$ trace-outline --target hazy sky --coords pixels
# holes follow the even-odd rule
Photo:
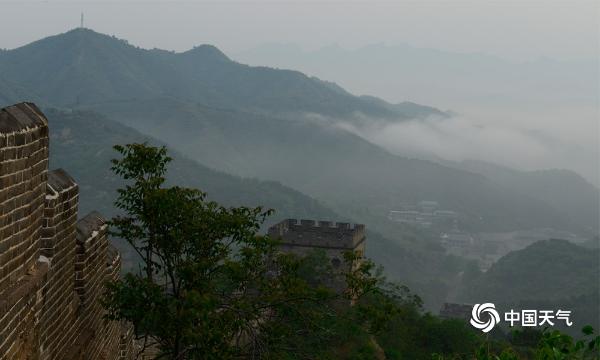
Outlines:
[[[0,0],[0,48],[14,48],[50,34],[60,33],[79,25],[80,12],[85,12],[85,27],[127,39],[132,43],[147,48],[155,47],[180,51],[202,43],[210,43],[232,53],[270,42],[291,42],[310,48],[336,43],[346,47],[357,47],[374,43],[398,44],[407,43],[418,46],[465,52],[483,52],[520,60],[546,56],[558,58],[598,57],[599,24],[599,1],[563,0],[504,0],[436,1],[430,0],[385,2],[373,1],[290,1],[282,0],[271,2],[239,1],[197,2],[163,1],[67,1]]]

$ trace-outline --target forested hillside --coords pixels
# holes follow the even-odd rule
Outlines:
[[[96,209],[107,217],[116,215],[116,209],[113,203],[116,198],[116,189],[123,185],[110,169],[110,161],[117,153],[111,148],[115,145],[146,141],[150,144],[159,145],[163,143],[154,138],[143,135],[131,128],[122,125],[96,113],[88,111],[73,111],[67,112],[54,109],[44,109],[50,123],[50,168],[65,168],[78,183],[80,188],[80,213],[84,214]],[[267,226],[286,218],[299,218],[336,220],[362,222],[361,218],[353,218],[345,214],[339,215],[316,200],[277,182],[238,177],[216,171],[187,158],[169,147],[169,154],[173,159],[169,171],[169,183],[197,188],[207,193],[209,198],[228,206],[261,206],[274,209],[276,214],[267,219]],[[448,284],[455,278],[464,265],[464,261],[444,255],[440,248],[435,252],[426,252],[401,246],[397,239],[389,239],[377,233],[376,229],[369,229],[367,255],[386,268],[386,273],[390,279],[408,285],[428,299],[427,307],[437,310],[446,293]],[[128,267],[133,264],[130,248],[123,246],[117,238],[116,242],[124,253]]]
[[[575,323],[580,324],[588,323],[600,326],[600,315],[598,305],[600,301],[600,284],[597,277],[600,272],[600,249],[593,250],[576,245],[564,240],[553,239],[537,242],[523,250],[512,252],[502,258],[485,273],[476,275],[472,273],[466,275],[463,285],[461,300],[471,302],[493,301],[507,309],[511,308],[560,309],[572,311]]]
[[[553,169],[530,171],[521,171],[481,161],[464,161],[456,166],[483,175],[500,185],[520,193],[546,202],[555,209],[571,219],[582,228],[587,228],[590,234],[596,234],[600,225],[600,194],[597,188],[573,171],[558,169]]]
[[[284,113],[297,112],[312,112],[333,115],[346,115],[358,112],[376,116],[402,116],[391,108],[335,90],[318,80],[312,79],[297,71],[284,71],[261,67],[251,67],[232,61],[214,46],[204,45],[182,53],[176,53],[160,50],[145,50],[129,45],[126,41],[84,29],[76,29],[66,33],[46,38],[17,49],[0,53],[0,78],[20,84],[54,105],[74,107],[79,105],[136,99],[144,99],[167,96],[219,107],[265,110]]]
[[[93,112],[66,112],[47,108],[45,112],[49,120],[51,141],[50,168],[64,168],[76,179],[80,186],[81,212],[86,213],[95,208],[108,216],[115,214],[113,203],[117,187],[121,185],[111,171],[110,161],[115,155],[113,145],[137,142],[148,142],[154,145],[162,145],[163,143]],[[293,217],[303,218],[316,217],[339,219],[340,217],[314,199],[273,181],[262,181],[234,176],[210,169],[174,151],[169,151],[174,160],[171,165],[169,181],[182,185],[198,188],[208,193],[210,198],[229,206],[237,205],[261,206],[277,210],[274,220]]]

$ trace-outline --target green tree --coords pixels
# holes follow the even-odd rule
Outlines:
[[[145,348],[151,347],[158,352],[157,358],[170,359],[379,359],[427,359],[433,352],[453,358],[468,358],[473,353],[483,359],[490,353],[488,345],[475,353],[481,342],[473,330],[459,320],[443,320],[422,312],[422,301],[407,288],[387,282],[380,267],[352,252],[346,253],[346,262],[353,265],[345,275],[346,291],[339,293],[328,288],[333,270],[324,252],[316,250],[303,257],[279,252],[277,240],[257,235],[261,226],[271,211],[260,208],[237,207],[227,208],[206,199],[206,195],[199,190],[165,185],[169,159],[165,148],[156,148],[141,143],[115,147],[121,156],[113,161],[112,170],[127,182],[118,192],[116,206],[123,214],[111,220],[111,234],[127,241],[139,256],[139,269],[108,285],[103,302],[109,319],[127,321],[133,324],[138,338]]]
[[[432,360],[470,359],[475,360],[523,360],[527,359],[536,360],[600,360],[600,336],[594,336],[594,329],[589,325],[582,328],[583,337],[577,341],[569,335],[556,330],[543,329],[543,331],[529,330],[513,332],[511,343],[507,343],[488,340],[481,344],[472,355],[461,356],[459,353],[446,356],[439,354],[432,354]]]
[[[557,330],[544,332],[537,348],[535,358],[537,360],[600,360],[600,336],[594,336],[594,331],[593,327],[588,325],[582,328],[583,338],[575,341],[572,337]]]
[[[127,274],[120,280],[108,285],[103,301],[110,319],[128,321],[134,325],[136,334],[145,346],[158,350],[158,358],[179,359],[280,358],[314,358],[329,351],[332,339],[339,339],[341,324],[349,320],[350,299],[360,303],[360,298],[377,293],[381,277],[373,273],[374,265],[368,261],[363,262],[347,275],[348,291],[343,294],[335,293],[324,286],[322,280],[329,270],[313,257],[300,258],[277,251],[277,241],[256,234],[271,211],[260,208],[235,207],[227,208],[206,199],[206,195],[198,190],[164,185],[169,161],[165,148],[155,148],[142,143],[114,147],[122,157],[113,161],[112,170],[127,181],[127,185],[118,191],[117,207],[123,212],[110,222],[112,234],[127,241],[140,257],[140,271]],[[359,330],[381,327],[386,314],[380,311],[376,321],[354,323]],[[369,312],[361,306],[352,307],[353,311]],[[357,255],[349,254],[349,260]]]

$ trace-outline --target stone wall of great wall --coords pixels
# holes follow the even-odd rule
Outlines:
[[[119,277],[121,259],[119,253],[109,244],[105,220],[97,213],[92,213],[77,221],[77,214],[79,189],[75,181],[63,170],[48,171],[48,123],[42,112],[34,104],[22,103],[0,110],[0,360],[28,360],[79,359],[84,360],[133,359],[133,334],[130,325],[103,319],[104,313],[99,301],[105,282]]]

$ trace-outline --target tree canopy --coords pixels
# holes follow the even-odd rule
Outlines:
[[[132,323],[142,352],[152,351],[156,359],[442,359],[512,360],[521,359],[598,359],[599,337],[593,337],[592,327],[584,327],[585,340],[576,340],[558,331],[532,331],[499,336],[490,341],[461,320],[440,318],[423,312],[421,299],[406,288],[385,281],[382,269],[358,253],[346,252],[345,259],[352,264],[344,275],[345,291],[329,289],[327,285],[333,271],[324,251],[315,250],[302,257],[279,251],[278,240],[259,235],[260,226],[273,211],[259,207],[225,207],[207,199],[205,193],[197,189],[164,185],[169,159],[165,147],[153,147],[146,144],[130,144],[114,147],[121,157],[112,161],[112,170],[124,180],[126,185],[119,190],[115,205],[122,212],[110,222],[112,235],[124,239],[139,256],[139,269],[107,285],[103,301],[109,319]]]
[[[159,358],[189,359],[264,358],[314,358],[315,353],[327,348],[329,340],[338,336],[336,325],[352,302],[375,293],[401,294],[382,287],[383,279],[370,261],[362,261],[346,275],[348,290],[342,293],[327,288],[324,281],[330,272],[326,261],[318,254],[302,258],[277,251],[277,240],[258,235],[259,228],[271,211],[258,207],[225,207],[206,199],[206,194],[196,189],[165,186],[166,166],[170,160],[165,150],[140,143],[114,147],[122,157],[113,161],[112,170],[128,182],[119,190],[116,205],[123,213],[110,221],[112,234],[127,241],[141,258],[139,270],[108,286],[104,302],[109,318],[129,321],[134,325],[136,333],[146,348],[156,349]],[[395,306],[394,302],[383,302],[384,310],[356,306],[356,314],[362,313],[360,328],[370,332],[378,331]],[[358,254],[348,253],[346,261],[356,261]]]

